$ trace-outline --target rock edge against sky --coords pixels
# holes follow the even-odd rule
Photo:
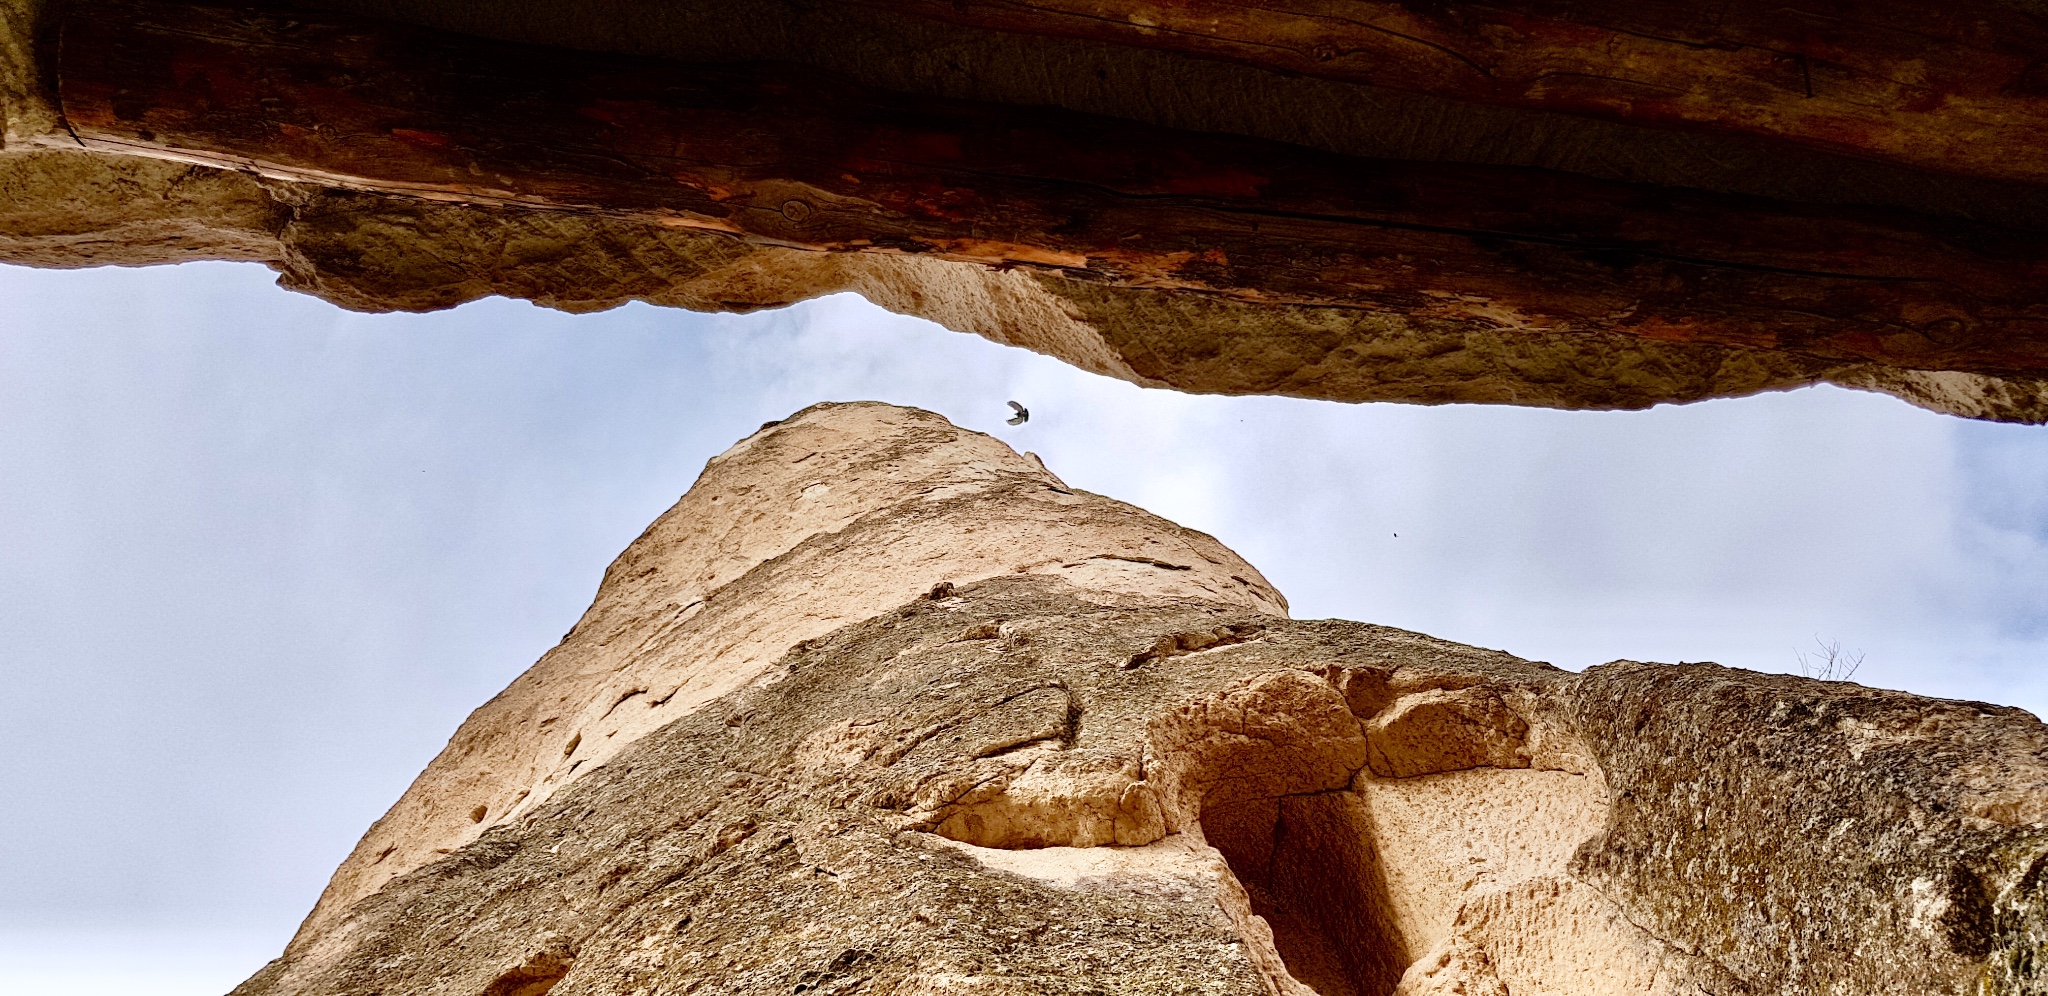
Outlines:
[[[350,857],[285,953],[236,991],[239,996],[387,991],[513,996],[663,993],[1640,993],[2041,993],[2048,948],[2048,727],[2021,710],[1715,667],[1616,662],[1579,673],[1359,622],[1288,620],[1280,594],[1214,539],[1063,484],[1035,459],[919,410],[863,403],[816,406],[741,441],[614,563],[586,616],[556,650],[478,711]]]

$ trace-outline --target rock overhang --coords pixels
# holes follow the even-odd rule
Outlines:
[[[1276,7],[1218,3],[1207,28],[1168,25],[1186,12],[1073,1],[1035,5],[606,3],[567,17],[550,4],[327,3],[317,9],[53,0],[9,6],[11,132],[0,169],[14,201],[0,221],[7,256],[42,266],[228,257],[269,262],[290,285],[357,309],[422,309],[503,293],[579,311],[637,299],[715,311],[774,306],[837,290],[1142,384],[1200,392],[1621,409],[1828,382],[1886,392],[1943,412],[2019,422],[2046,418],[2041,290],[2048,224],[2029,67],[2044,44],[2024,16],[1987,0],[1966,16],[1868,0],[1835,11],[1827,43],[1750,11],[1710,21],[1656,4],[1583,11],[1476,8],[1459,18],[1363,3],[1350,21]],[[1533,53],[1610,69],[1562,89],[1516,74]],[[1796,93],[1752,55],[1795,51]],[[1691,78],[1697,91],[1650,101],[1669,76]]]

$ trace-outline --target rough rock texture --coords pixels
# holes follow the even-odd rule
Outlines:
[[[358,45],[299,40],[316,17],[149,2],[154,29],[124,0],[10,0],[0,7],[0,101],[8,120],[0,182],[0,257],[42,266],[248,258],[270,263],[288,285],[357,309],[432,308],[499,293],[579,311],[633,300],[738,311],[853,289],[888,307],[1155,387],[1329,398],[1622,409],[1833,381],[1973,418],[2048,421],[2048,314],[2038,292],[2048,245],[2048,187],[2037,164],[2047,40],[2027,14],[1993,2],[1937,12],[1886,0],[1835,3],[1821,31],[1744,4],[1707,16],[1686,5],[1476,6],[1455,15],[1361,2],[1345,12],[1285,4],[982,3],[607,0],[593,4],[336,1],[322,6],[459,32],[413,48],[406,31],[335,21]],[[511,112],[444,82],[468,77],[429,57],[373,73],[346,61],[377,51],[484,53],[487,38],[548,46],[534,60],[613,67],[564,49],[668,58],[677,72],[832,79],[824,94],[877,93],[820,116],[761,112],[735,131],[698,113],[650,114],[645,96],[537,84]],[[860,114],[934,102],[989,126],[963,145],[935,132],[878,152],[862,136],[894,133]],[[1016,123],[1050,121],[1083,152],[1148,127],[1129,153],[1067,156],[1053,140],[976,152]],[[524,174],[519,121],[598,135]],[[784,150],[659,169],[674,140]],[[246,175],[79,151],[79,144],[240,167]],[[1156,190],[1124,174],[1131,154],[1172,168]],[[1215,158],[1236,148],[1277,169],[1275,184]],[[141,54],[197,45],[158,68]],[[202,49],[231,35],[252,55]],[[483,132],[459,135],[431,121],[476,122]]]
[[[611,568],[590,612],[558,649],[477,714],[344,866],[295,941],[236,994],[1066,993],[1425,994],[2048,993],[2048,727],[2019,710],[1698,665],[1610,664],[1579,674],[1380,626],[1287,619],[1277,593],[1216,542],[1112,501],[1067,490],[1032,459],[924,413],[864,403],[815,407],[742,441]]]
[[[54,106],[45,70],[37,53],[39,36],[46,36],[43,0],[0,0],[0,154],[48,138],[62,131],[61,116]]]
[[[753,244],[728,235],[571,213],[492,209],[303,187],[190,164],[55,151],[29,151],[0,157],[0,258],[38,266],[141,265],[199,259],[264,261],[280,272],[280,283],[356,310],[433,310],[496,294],[570,311],[598,311],[634,300],[707,311],[752,311],[849,290],[891,310],[1059,358],[1084,369],[1150,386],[1204,393],[1277,394],[1353,402],[1487,403],[1562,408],[1628,409],[1830,382],[1889,394],[1925,408],[1974,418],[2031,422],[2048,420],[2048,380],[1943,370],[1916,370],[1766,349],[1665,342],[1611,333],[1529,331],[1331,307],[1267,305],[1140,288],[1110,287],[1063,275],[914,256],[822,253]]]
[[[1032,458],[1021,457],[991,437],[964,432],[930,413],[875,404],[815,407],[743,441],[711,462],[692,488],[608,569],[597,601],[558,647],[467,720],[444,750],[342,865],[308,924],[315,925],[393,879],[532,811],[555,791],[649,732],[758,679],[793,645],[889,610],[946,579],[963,583],[1012,573],[1058,577],[1092,590],[1196,599],[1284,614],[1285,602],[1253,568],[1209,537],[1099,497],[1069,490]]]

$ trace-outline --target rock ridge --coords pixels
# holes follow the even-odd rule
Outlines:
[[[366,836],[337,874],[308,923],[317,922],[393,878],[531,810],[553,792],[642,735],[756,680],[792,645],[886,610],[938,582],[1019,573],[1059,576],[1096,590],[1197,597],[1285,614],[1285,601],[1254,568],[1208,537],[1114,502],[1067,488],[1040,465],[985,435],[959,430],[932,413],[872,403],[819,404],[766,427],[710,461],[695,485],[608,568],[592,607],[556,648],[471,717],[402,799]]]
[[[1277,592],[1213,539],[1061,484],[1037,463],[926,412],[858,403],[813,407],[736,445],[611,568],[591,610],[559,649],[478,713],[351,858],[284,954],[235,991],[237,996],[398,993],[584,996],[666,993],[1261,993],[1278,995],[1860,993],[2041,994],[2048,962],[2048,728],[2022,710],[1709,666],[1616,662],[1579,673],[1378,625],[1287,618]],[[471,798],[508,799],[518,785],[525,798],[470,820]],[[669,637],[680,594],[708,599]],[[535,756],[516,778],[490,774]],[[659,717],[607,725],[632,709]]]

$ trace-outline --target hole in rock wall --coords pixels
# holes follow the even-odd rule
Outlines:
[[[1540,757],[1532,767],[1527,726],[1497,699],[1459,693],[1473,701],[1446,708],[1444,690],[1429,689],[1403,696],[1359,722],[1368,750],[1331,736],[1320,740],[1331,760],[1364,756],[1347,786],[1331,788],[1328,779],[1309,790],[1290,772],[1325,766],[1294,755],[1278,764],[1285,749],[1251,738],[1235,739],[1234,749],[1210,755],[1191,779],[1204,785],[1197,822],[1205,840],[1219,851],[1249,898],[1251,912],[1266,921],[1286,972],[1321,996],[1389,996],[1411,966],[1452,942],[1461,910],[1474,903],[1523,903],[1516,888],[1538,880],[1564,881],[1573,852],[1606,825],[1605,781],[1593,766]],[[1466,937],[1460,943],[1491,947],[1487,937]],[[1534,923],[1533,917],[1518,915],[1507,920]]]
[[[1288,972],[1322,996],[1383,996],[1392,991],[1410,960],[1392,921],[1383,878],[1366,828],[1360,825],[1344,791],[1258,800],[1204,811],[1200,825],[1209,843],[1221,852],[1250,899],[1252,912],[1266,920]]]
[[[516,966],[502,973],[483,991],[482,996],[545,996],[566,976],[572,965],[573,957],[557,942],[530,954]]]

